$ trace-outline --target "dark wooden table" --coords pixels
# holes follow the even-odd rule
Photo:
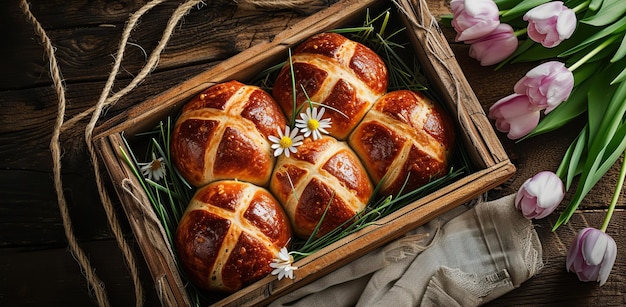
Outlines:
[[[0,32],[3,40],[0,65],[0,306],[87,306],[95,304],[83,275],[68,249],[53,185],[49,144],[58,101],[52,86],[48,61],[31,25],[24,17],[15,0],[1,1]],[[133,91],[104,113],[102,120],[107,119],[255,44],[269,38],[314,11],[296,12],[289,10],[245,11],[226,1],[220,3],[208,1],[206,5],[192,9],[176,29],[155,70]],[[48,34],[54,45],[66,88],[67,102],[66,120],[95,105],[111,68],[122,30],[128,17],[147,1],[81,1],[31,0],[31,10]],[[619,251],[615,265],[607,283],[602,288],[596,283],[580,283],[575,275],[565,271],[566,251],[577,231],[586,226],[599,227],[616,182],[619,165],[615,165],[591,192],[569,224],[554,232],[550,230],[563,206],[553,215],[535,223],[543,245],[545,267],[534,277],[515,290],[494,301],[490,305],[626,305],[626,240],[621,235],[626,225],[622,199],[607,232],[616,239]],[[133,286],[118,247],[110,231],[97,191],[84,140],[86,120],[61,134],[63,183],[75,232],[97,273],[105,284],[112,306],[134,305]],[[565,129],[519,143],[513,142],[500,135],[505,148],[518,170],[510,180],[490,193],[491,198],[513,193],[529,177],[542,170],[555,170],[566,148],[582,125],[576,122]],[[451,42],[455,34],[444,28],[461,66],[485,109],[512,91],[513,84],[534,64],[509,65],[498,71],[480,66],[468,56],[468,46]],[[156,7],[146,15],[132,35],[114,91],[123,88],[145,63],[145,52],[149,53],[157,44],[167,20],[180,2],[170,1]],[[127,240],[133,246],[145,292],[146,306],[159,305],[154,285],[119,204],[115,204]],[[428,0],[431,10],[436,16],[450,11],[444,0]]]

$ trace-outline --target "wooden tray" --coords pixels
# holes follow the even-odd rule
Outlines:
[[[123,189],[140,185],[120,155],[120,147],[125,148],[121,135],[129,136],[150,130],[169,115],[175,115],[186,101],[204,89],[217,83],[235,79],[245,82],[266,68],[285,59],[289,49],[313,34],[344,26],[362,22],[366,9],[397,7],[407,28],[414,51],[418,56],[421,67],[430,83],[430,89],[438,95],[452,112],[456,120],[458,141],[462,142],[477,170],[453,183],[416,201],[380,220],[377,224],[363,229],[297,262],[296,278],[278,281],[276,276],[269,276],[215,303],[220,306],[264,305],[287,292],[311,282],[366,253],[400,236],[452,208],[473,199],[507,180],[515,171],[459,66],[436,21],[429,11],[424,0],[343,0],[305,19],[277,35],[271,42],[260,43],[206,71],[132,108],[99,126],[95,132],[94,142],[106,167],[153,278],[163,305],[172,306],[190,305],[190,301],[176,266],[173,254],[154,211],[143,191],[135,190],[133,198]]]

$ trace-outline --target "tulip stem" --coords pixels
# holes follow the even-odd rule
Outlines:
[[[522,29],[515,31],[514,34],[517,38],[518,37],[527,33],[527,28],[522,28]]]
[[[573,10],[575,14],[576,13],[580,12],[581,10],[587,8],[591,2],[591,0],[588,0],[580,4],[571,10]]]
[[[599,229],[603,232],[605,232],[607,228],[615,208],[622,189],[623,185],[626,175],[626,150],[623,159],[619,177],[611,202],[605,217],[601,228]]]
[[[612,43],[617,39],[619,35],[615,35],[610,37],[587,54],[582,58],[568,68],[568,70],[573,71],[582,65],[588,60],[590,59],[606,47]]]

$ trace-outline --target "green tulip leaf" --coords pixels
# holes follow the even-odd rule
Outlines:
[[[591,0],[590,4],[589,5],[589,9],[593,11],[597,11],[601,6],[603,2],[603,0]]]
[[[558,46],[554,48],[547,49],[540,44],[532,42],[535,44],[533,44],[524,51],[526,52],[520,53],[511,60],[512,63],[538,61],[548,59],[556,58],[562,53],[563,49]]]
[[[617,44],[611,44],[616,41],[617,36],[612,36],[605,41],[600,44],[596,44],[589,46],[581,51],[566,58],[566,66],[571,69],[578,70],[578,68],[574,68],[574,66],[581,62],[588,65],[595,65],[599,67],[603,67],[607,66],[608,60],[615,54],[615,50],[618,48]]]
[[[597,183],[619,156],[623,150],[622,146],[626,146],[623,142],[626,135],[626,127],[622,122],[626,109],[626,103],[623,103],[626,98],[626,82],[611,86],[606,83],[614,75],[612,69],[607,69],[596,78],[593,87],[588,92],[589,136],[588,150],[575,193],[566,209],[558,219],[553,229],[558,228],[561,224],[566,223],[593,186]],[[601,90],[592,90],[597,86]],[[608,95],[611,100],[604,100]],[[609,101],[608,105],[602,101]],[[604,91],[608,93],[599,93]]]
[[[587,159],[587,162],[592,162],[589,165],[585,164],[585,167],[582,172],[581,176],[579,180],[579,184],[571,200],[564,211],[560,215],[552,229],[553,232],[561,225],[568,222],[571,217],[582,201],[582,200],[591,189],[594,183],[590,174],[595,172],[601,162],[599,158],[597,159]]]
[[[575,53],[579,52],[595,42],[612,34],[619,33],[626,31],[626,15],[619,21],[610,26],[602,29],[601,30],[595,29],[595,34],[586,37],[588,38],[579,43],[574,47],[560,54],[561,57],[569,56]]]
[[[599,10],[596,14],[583,19],[580,22],[600,27],[605,26],[616,21],[626,13],[626,3],[622,0],[605,0]]]
[[[440,16],[440,22],[443,26],[451,28],[452,26],[453,14],[445,14]]]
[[[509,10],[504,13],[501,17],[504,18],[509,18],[511,17],[525,14],[527,11],[539,5],[549,2],[551,0],[527,0],[523,1],[519,1],[519,3]]]
[[[596,122],[593,122],[591,116],[589,120],[590,125],[597,125],[598,129],[599,129],[594,141],[601,144],[597,146],[604,146],[620,124],[626,111],[626,103],[623,102],[626,98],[626,83],[622,82],[615,85],[609,85],[608,83],[602,86],[607,95],[597,95],[605,99],[610,99],[604,113],[597,115]],[[588,107],[590,113],[595,112],[596,109],[601,112],[602,106],[603,105],[602,101],[596,101],[596,103],[591,103],[591,100]],[[593,131],[590,131],[590,138],[594,139]],[[607,79],[602,77],[598,79]],[[591,149],[593,149],[593,143]],[[590,93],[595,91],[590,91]]]
[[[612,114],[607,112],[607,108],[609,107],[609,103],[605,103],[610,101],[615,87],[609,87],[609,79],[606,73],[600,73],[596,78],[592,79],[591,86],[587,89],[588,111],[588,119],[590,139],[595,139],[600,129],[605,125],[606,114]]]
[[[573,142],[569,146],[556,172],[557,176],[565,182],[565,186],[568,191],[570,188],[575,176],[581,172],[582,168],[582,158],[585,152],[587,141],[588,143],[588,128],[586,125]]]
[[[580,183],[570,202],[564,211],[559,217],[552,230],[556,230],[561,225],[567,222],[584,198],[595,184],[599,181],[619,158],[626,149],[626,124],[621,124],[618,128],[608,144],[599,152],[595,159],[588,159],[594,161],[590,168],[582,170],[580,181],[584,183],[581,187]]]
[[[618,126],[618,128],[615,133],[610,142],[606,147],[607,149],[605,153],[604,162],[600,165],[596,171],[595,176],[599,179],[605,175],[606,173],[619,158],[623,153],[626,148],[626,124],[623,123]]]
[[[622,41],[618,49],[615,53],[613,57],[610,61],[610,62],[614,63],[619,61],[624,58],[624,57],[626,54],[626,36],[625,34],[622,38]]]
[[[599,69],[601,69],[600,65],[598,65],[595,63],[586,63],[577,68],[576,70],[572,72],[574,77],[574,86],[575,88],[587,80],[592,76],[593,76],[598,73]]]
[[[605,175],[606,173],[619,158],[623,153],[626,148],[626,123],[621,123],[616,130],[614,135],[609,143],[606,147],[607,149],[605,153],[604,161],[598,168],[595,175],[599,179]]]
[[[611,84],[614,84],[620,82],[624,82],[626,79],[626,68],[624,68],[612,82],[611,80]]]
[[[519,1],[521,0],[494,0],[500,11],[501,10],[508,10],[514,7],[521,2]]]

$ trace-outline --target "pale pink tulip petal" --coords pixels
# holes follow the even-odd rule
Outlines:
[[[552,48],[557,46],[564,40],[570,38],[576,28],[577,20],[574,11],[565,6],[562,1],[552,1],[535,7],[530,10],[523,16],[523,20],[528,21],[527,32],[528,36],[534,41],[540,43],[547,48]]]
[[[513,28],[507,24],[499,24],[496,29],[486,35],[476,39],[470,40],[466,40],[465,42],[470,45],[469,56],[479,61],[481,66],[490,66],[502,61],[514,53],[518,46],[518,40],[514,33]]]
[[[541,219],[551,214],[561,202],[564,196],[564,185],[560,178],[554,173],[547,171],[543,171],[528,179],[524,182],[517,193],[515,201],[516,208],[521,210],[523,216],[529,219]]]
[[[526,75],[517,82],[514,87],[515,93],[527,95],[531,103],[538,109],[545,109],[546,114],[550,112],[564,101],[568,99],[573,89],[574,83],[574,78],[572,72],[567,69],[563,63],[556,61],[550,61],[537,66],[526,73]]]
[[[452,25],[457,33],[456,41],[465,41],[479,38],[486,35],[494,30],[500,24],[498,7],[493,0],[452,0],[450,4],[453,14]]]
[[[572,244],[568,250],[566,262],[566,270],[575,272],[581,281],[594,281],[599,282],[601,287],[607,281],[615,261],[617,253],[617,247],[613,238],[600,230],[593,228],[585,228],[578,232]]]
[[[526,135],[536,127],[539,121],[540,117],[539,111],[533,109],[526,95],[512,94],[499,100],[489,109],[489,117],[496,120],[495,126],[498,131],[503,132],[508,132],[507,136],[511,139],[517,139]]]

